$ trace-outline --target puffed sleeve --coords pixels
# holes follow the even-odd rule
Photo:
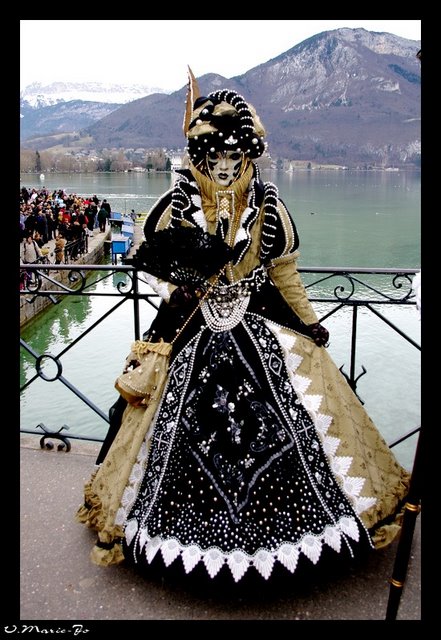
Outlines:
[[[274,237],[269,254],[267,264],[269,276],[286,301],[305,324],[312,324],[318,322],[318,318],[307,296],[305,288],[297,269],[297,260],[300,255],[298,249],[299,241],[294,223],[291,218],[283,203],[279,200],[277,208],[277,213],[271,223],[271,230]]]

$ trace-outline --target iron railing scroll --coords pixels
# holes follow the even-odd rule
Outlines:
[[[21,347],[35,359],[35,373],[21,387],[21,392],[39,378],[48,382],[59,381],[81,400],[105,422],[109,423],[108,415],[95,404],[63,375],[62,357],[102,323],[108,316],[127,303],[132,304],[134,340],[140,339],[140,300],[145,301],[157,310],[160,298],[154,293],[145,293],[146,282],[143,276],[133,265],[86,265],[20,264],[21,286],[20,295],[25,298],[26,304],[32,304],[40,296],[46,297],[55,305],[67,296],[107,296],[115,299],[115,303],[57,354],[38,353],[20,337]],[[411,285],[417,269],[300,268],[310,301],[327,310],[319,316],[322,322],[344,308],[349,308],[352,312],[350,339],[349,373],[344,372],[344,365],[340,369],[355,393],[359,379],[368,373],[362,364],[360,373],[356,369],[356,359],[358,339],[359,312],[361,308],[373,314],[404,340],[419,351],[421,346],[383,314],[383,308],[394,306],[415,306],[417,302]],[[406,574],[416,517],[419,510],[421,469],[420,441],[415,455],[411,486],[405,507],[405,515],[392,579],[386,619],[395,619]],[[69,433],[69,438],[62,432],[70,428],[65,424],[57,431],[50,431],[41,421],[36,427],[44,432],[39,444],[43,448],[54,448],[52,439],[59,440],[58,451],[70,452],[72,439],[97,441],[102,442],[104,438]],[[398,435],[389,446],[393,447],[420,432],[420,426],[407,425],[407,431]],[[94,287],[98,282],[110,279],[113,286],[104,292],[97,292]],[[45,373],[43,364],[52,360],[54,371],[53,376]],[[124,277],[114,285],[113,277],[118,274]],[[21,429],[22,432],[36,434],[35,430]]]
[[[31,304],[40,296],[47,297],[54,305],[67,296],[104,296],[116,298],[116,303],[57,355],[36,353],[33,348],[20,337],[21,345],[35,360],[35,374],[22,386],[21,392],[39,377],[49,381],[58,380],[67,387],[105,421],[109,421],[106,413],[99,408],[64,377],[61,358],[122,305],[128,302],[132,304],[134,340],[140,339],[140,301],[144,300],[153,307],[158,308],[160,298],[154,293],[141,292],[140,283],[145,283],[143,274],[131,265],[85,265],[21,264],[22,288],[19,295],[24,296],[27,304]],[[420,345],[383,314],[379,309],[390,305],[415,306],[415,298],[412,288],[412,281],[417,269],[375,269],[305,268],[299,270],[303,275],[309,299],[314,303],[326,305],[326,310],[319,320],[323,322],[346,306],[352,310],[350,359],[348,374],[343,366],[339,368],[356,394],[358,380],[368,372],[362,364],[360,373],[356,369],[356,363],[358,336],[359,309],[364,308],[373,314],[419,351]],[[94,286],[100,281],[113,278],[117,273],[125,277],[108,291],[97,293]],[[52,359],[57,373],[49,379],[44,375],[42,363]],[[410,429],[405,435],[400,434],[390,446],[394,446],[418,432],[419,427]]]

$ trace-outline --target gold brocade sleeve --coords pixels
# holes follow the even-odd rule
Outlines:
[[[272,260],[269,265],[268,272],[272,280],[283,296],[286,301],[305,324],[310,324],[318,322],[318,318],[309,300],[303,283],[297,269],[297,259],[299,255],[298,251],[294,250],[298,243],[296,236],[296,231],[294,226],[285,207],[280,203],[278,210],[281,222],[285,235],[285,246],[282,255]]]
[[[296,258],[299,254],[292,254],[273,260],[268,270],[269,275],[274,283],[280,291],[286,301],[300,318],[307,325],[318,322],[318,318],[307,296],[305,288],[297,269],[297,262]]]

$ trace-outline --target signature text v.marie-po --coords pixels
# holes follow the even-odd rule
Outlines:
[[[84,633],[88,633],[89,629],[85,628],[82,624],[73,624],[70,628],[64,627],[58,627],[54,628],[48,627],[44,627],[40,625],[30,625],[22,624],[21,626],[13,625],[5,626],[4,629],[5,633],[30,633],[53,634],[71,634],[75,636]]]

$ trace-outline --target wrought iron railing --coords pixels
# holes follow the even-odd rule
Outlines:
[[[79,237],[66,243],[62,252],[62,258],[61,262],[65,264],[69,264],[74,262],[88,253],[88,235],[84,230]],[[41,256],[38,260],[38,264],[50,264],[56,261],[55,250],[51,254],[47,253]],[[26,279],[26,272],[22,271],[23,279]],[[54,261],[50,259],[54,257]]]
[[[133,304],[133,339],[140,339],[140,300],[145,301],[157,310],[160,298],[152,292],[146,294],[143,273],[128,265],[26,265],[19,268],[28,275],[20,280],[25,283],[19,294],[31,305],[40,296],[47,297],[55,305],[67,296],[103,296],[117,299],[115,304],[105,312],[84,331],[57,354],[38,353],[21,337],[20,346],[35,360],[35,373],[21,387],[21,392],[39,378],[50,382],[58,380],[81,400],[105,422],[110,422],[107,413],[103,411],[63,375],[62,357],[102,323],[110,315],[126,303]],[[356,359],[358,332],[358,314],[360,307],[368,310],[416,349],[420,351],[420,345],[383,314],[378,308],[390,306],[415,306],[416,302],[411,283],[417,269],[300,268],[310,301],[330,309],[321,315],[322,322],[344,308],[350,308],[352,315],[350,341],[351,341],[349,373],[341,369],[352,389],[357,393],[357,381],[367,372],[363,366],[361,374],[356,375]],[[48,438],[60,439],[59,449],[70,450],[70,439],[101,441],[104,439],[91,436],[70,434],[68,438],[62,431],[69,428],[64,424],[57,433],[49,430],[41,423],[36,426],[45,432],[41,439],[41,446],[54,447]],[[125,277],[108,291],[100,292],[95,291],[97,282],[113,278],[118,273]],[[410,429],[388,445],[393,447],[417,433],[421,427],[409,424]],[[55,367],[53,375],[45,373],[45,364],[51,360]],[[21,429],[25,433],[37,433],[26,429]],[[64,278],[59,276],[66,271]]]
[[[64,262],[67,264],[71,263],[75,261],[80,257],[88,253],[88,237],[87,232],[83,231],[80,237],[70,241],[65,244],[64,251]]]

